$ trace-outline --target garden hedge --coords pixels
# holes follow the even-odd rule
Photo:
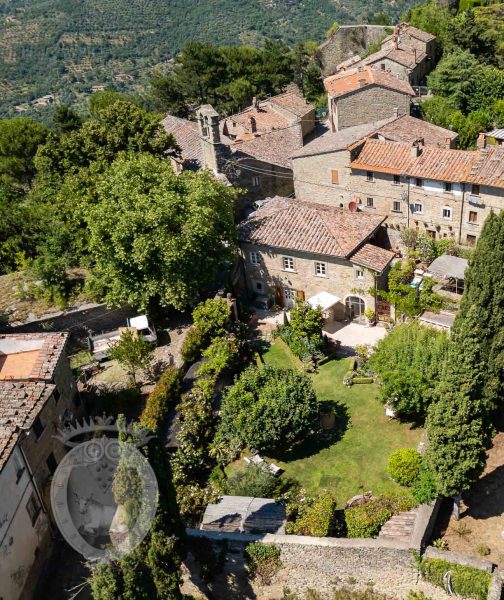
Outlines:
[[[442,559],[424,558],[420,564],[420,570],[423,578],[427,581],[441,588],[446,589],[443,579],[446,573],[450,570],[451,576],[451,587],[453,592],[459,596],[470,598],[477,600],[486,600],[491,580],[491,575],[485,571],[481,571],[475,568],[451,563]]]
[[[409,448],[403,448],[394,452],[389,456],[387,466],[387,471],[391,478],[399,484],[405,486],[412,486],[418,478],[422,461],[421,455],[417,450]]]
[[[336,500],[330,492],[322,492],[314,501],[308,509],[297,519],[292,528],[292,533],[299,535],[303,535],[319,537],[324,537],[330,535],[334,526],[334,522],[336,506]]]
[[[146,405],[140,417],[141,424],[155,432],[159,432],[166,418],[167,413],[176,406],[180,398],[180,385],[181,375],[179,370],[175,367],[168,367],[161,376],[155,387],[147,399]]]

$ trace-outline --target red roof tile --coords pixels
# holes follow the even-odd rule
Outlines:
[[[354,169],[374,171],[395,174],[400,174],[407,170],[413,160],[411,153],[411,145],[397,142],[385,141],[371,139],[367,139],[364,143],[361,151],[354,161],[351,162],[350,167]]]
[[[428,146],[423,148],[421,155],[414,160],[406,170],[407,174],[414,177],[452,182],[460,182],[465,181],[468,174],[479,153],[471,151],[437,148]]]
[[[477,159],[473,164],[466,178],[466,182],[482,185],[486,185],[500,188],[504,188],[504,148],[488,148],[479,151]]]
[[[346,257],[374,233],[383,221],[384,217],[361,212],[352,213],[348,210],[276,196],[266,200],[263,205],[238,226],[240,240],[254,244],[336,257]]]
[[[383,272],[395,256],[394,252],[379,247],[369,243],[367,243],[349,257],[349,260],[354,263],[371,269],[380,273]]]
[[[407,115],[403,115],[388,123],[377,130],[376,134],[381,135],[390,140],[410,143],[423,138],[425,145],[438,146],[442,147],[447,145],[459,135],[452,131],[414,117]]]
[[[331,98],[340,97],[371,85],[387,88],[402,93],[415,97],[415,93],[409,83],[401,80],[391,73],[380,69],[374,69],[368,66],[361,70],[357,69],[353,69],[328,77],[324,81],[324,85]]]

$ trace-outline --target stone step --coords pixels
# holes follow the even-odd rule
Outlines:
[[[403,512],[394,516],[382,526],[378,537],[384,539],[408,542],[413,531],[417,511],[414,509],[407,512]]]

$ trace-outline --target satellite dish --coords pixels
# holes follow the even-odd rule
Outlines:
[[[351,201],[348,206],[349,210],[349,211],[353,213],[357,211],[357,204],[355,201]]]

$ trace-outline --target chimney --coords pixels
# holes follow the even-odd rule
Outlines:
[[[451,148],[452,140],[450,137],[446,137],[445,140],[445,145],[447,148]]]
[[[366,86],[367,84],[367,80],[363,78],[358,80],[359,86],[361,88]]]
[[[250,130],[252,133],[256,133],[257,131],[257,124],[256,120],[254,116],[252,116],[249,118]]]
[[[417,49],[415,48],[413,49],[414,57],[414,63],[416,66],[417,60]]]
[[[485,133],[481,132],[483,133],[479,133],[476,145],[478,150],[485,149],[487,144]]]
[[[414,141],[411,147],[411,156],[412,158],[416,158],[420,156],[422,151],[423,145],[423,139],[419,139],[419,140]]]
[[[257,109],[258,107],[259,109],[259,103],[258,98],[254,96],[252,100],[252,106]]]
[[[398,49],[398,39],[399,41],[398,35],[394,35],[393,38],[393,45],[394,49]]]

